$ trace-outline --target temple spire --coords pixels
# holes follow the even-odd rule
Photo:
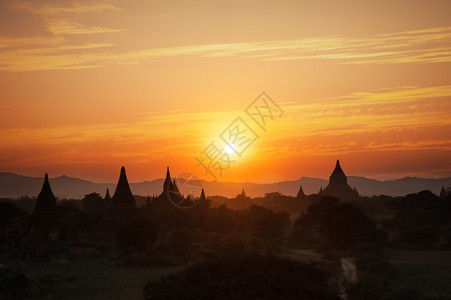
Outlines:
[[[305,199],[306,196],[303,190],[302,185],[300,185],[299,192],[298,190],[297,197],[295,197],[299,200]]]
[[[167,171],[166,176],[163,187],[163,192],[169,192],[171,189],[172,184],[169,168],[169,166],[167,166]]]
[[[106,201],[110,201],[111,199],[111,197],[109,193],[109,189],[107,187],[106,193],[104,199]]]
[[[55,208],[57,206],[56,199],[54,195],[50,186],[47,173],[45,173],[45,176],[43,185],[41,191],[38,196],[36,201],[36,205],[34,211],[34,212],[39,211],[41,211]]]
[[[122,167],[116,190],[112,198],[111,202],[111,206],[114,208],[136,208],[136,204],[128,182],[126,174],[125,169],[126,168]]]
[[[205,193],[203,187],[202,189],[199,201],[205,201],[206,199]]]
[[[341,184],[346,185],[347,183],[347,178],[342,169],[340,165],[340,164],[339,160],[337,160],[335,168],[330,177],[330,183],[335,184]]]

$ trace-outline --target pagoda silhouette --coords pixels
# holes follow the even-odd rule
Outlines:
[[[62,230],[65,224],[64,213],[62,209],[57,205],[57,201],[54,195],[50,185],[47,172],[45,175],[43,185],[41,190],[36,199],[35,207],[29,219],[30,228],[26,226],[22,228],[28,234],[28,238],[35,241],[42,240],[40,241],[49,240],[55,240],[61,237]]]
[[[347,182],[347,178],[342,169],[340,165],[339,160],[337,160],[335,168],[332,173],[329,179],[329,184],[324,190],[321,188],[318,194],[320,196],[330,196],[345,201],[351,201],[358,200],[360,196],[355,188],[353,189],[349,186]]]
[[[163,190],[160,196],[159,197],[161,200],[162,198],[164,202],[176,202],[181,201],[183,197],[180,192],[177,186],[176,181],[171,179],[170,171],[169,170],[169,165],[167,168],[166,177],[163,186]]]
[[[134,197],[132,193],[127,179],[126,172],[124,167],[122,167],[117,186],[114,194],[110,202],[109,209],[111,213],[117,216],[126,216],[133,215],[137,209]],[[109,193],[107,192],[107,193],[109,197]]]
[[[103,199],[104,203],[108,205],[110,205],[111,201],[111,197],[109,193],[109,189],[107,188],[105,196]]]
[[[36,200],[36,204],[34,209],[33,212],[34,215],[39,214],[46,214],[54,212],[57,208],[57,203],[56,198],[53,193],[48,179],[48,175],[46,172],[43,185],[41,191],[38,196]]]
[[[180,184],[180,180],[182,183],[185,179],[176,180],[171,178],[170,171],[168,165],[166,172],[166,177],[163,184],[163,190],[160,195],[156,197],[152,197],[149,202],[151,206],[163,206],[175,208],[191,207],[197,203],[198,201],[203,202],[207,200],[205,194],[203,187],[199,198],[194,198],[193,195],[183,195],[180,191],[177,185],[177,180]]]
[[[305,194],[303,190],[302,185],[300,185],[300,187],[296,197],[297,200],[306,200],[307,196]]]

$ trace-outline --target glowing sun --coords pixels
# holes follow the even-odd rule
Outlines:
[[[225,152],[229,154],[231,154],[235,152],[235,146],[232,144],[227,144],[225,147]]]

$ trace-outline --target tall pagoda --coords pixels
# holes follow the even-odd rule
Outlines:
[[[36,204],[34,209],[33,214],[49,212],[53,211],[57,208],[57,204],[56,199],[54,195],[50,186],[47,173],[45,173],[45,176],[43,185],[41,191],[38,196],[36,200]]]
[[[168,165],[167,168],[166,177],[163,186],[163,193],[167,193],[171,191],[172,191],[172,185],[173,185],[170,174],[169,167]]]
[[[116,189],[114,194],[111,199],[110,210],[117,214],[123,215],[129,212],[134,212],[136,209],[136,205],[135,200],[130,188],[126,175],[125,168],[122,166],[120,175]]]

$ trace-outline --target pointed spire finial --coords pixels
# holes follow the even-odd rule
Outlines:
[[[106,193],[104,199],[104,200],[109,201],[111,200],[111,196],[110,195],[109,190],[107,187]]]
[[[165,180],[163,186],[163,192],[166,192],[170,191],[171,185],[172,187],[172,182],[169,169],[169,166],[167,166],[167,171]]]
[[[206,200],[206,198],[205,193],[203,188],[202,187],[201,196],[200,194],[200,199],[198,200],[202,201]]]

